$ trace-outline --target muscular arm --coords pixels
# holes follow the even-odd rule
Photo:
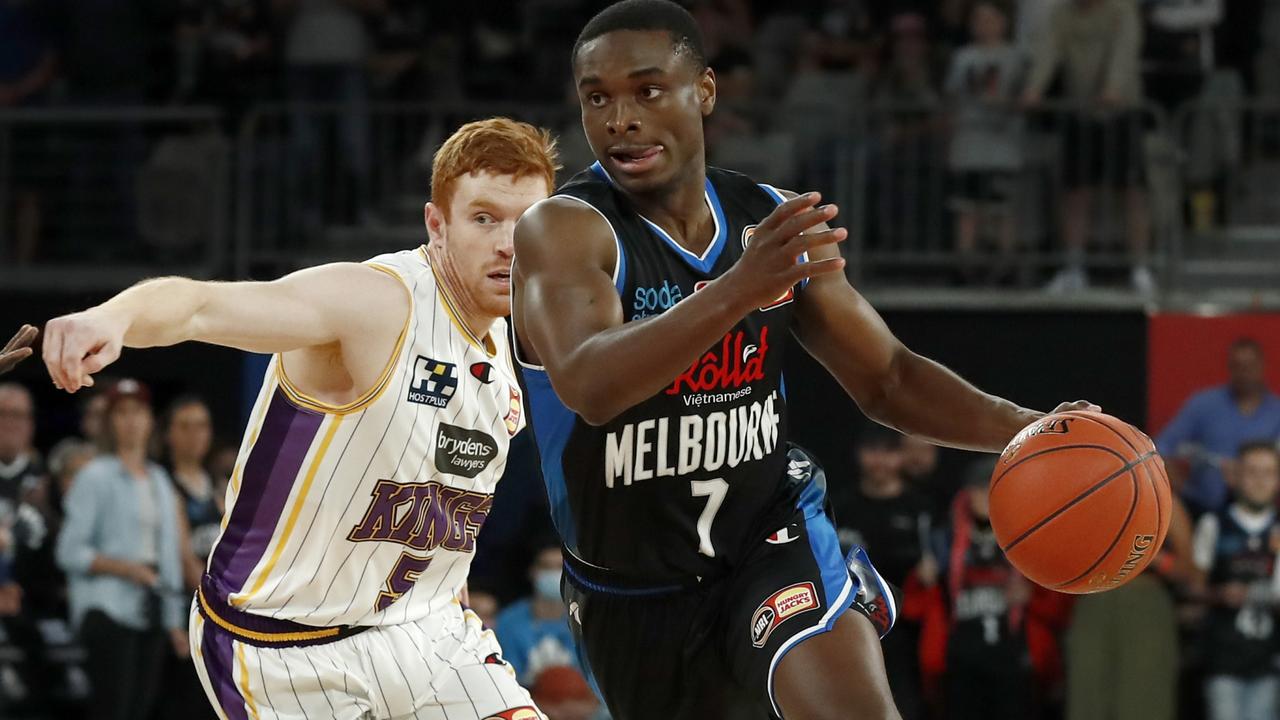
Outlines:
[[[88,377],[116,359],[122,347],[170,346],[185,341],[198,341],[260,353],[311,352],[331,357],[337,352],[352,381],[369,387],[383,368],[409,313],[409,296],[398,280],[367,265],[340,263],[303,270],[271,282],[206,282],[174,277],[144,281],[96,307],[51,321],[46,329],[43,354],[55,382],[71,392],[93,381]]]
[[[815,277],[799,295],[795,335],[805,349],[827,368],[868,417],[907,434],[919,436],[937,444],[972,450],[998,452],[1026,425],[1043,415],[981,391],[940,364],[910,351],[895,337],[872,306],[850,285],[843,273]],[[823,247],[810,252],[815,260],[836,254],[834,247]]]
[[[516,260],[513,273],[514,312],[512,317],[528,357],[544,366],[560,399],[588,423],[601,425],[661,390],[746,314],[739,302],[735,302],[718,281],[690,296],[660,316],[624,324],[623,309],[611,276],[617,252],[609,225],[600,215],[574,201],[553,198],[536,206],[522,218],[515,231]]]
[[[602,216],[572,200],[554,197],[529,210],[516,227],[513,320],[531,358],[543,364],[560,399],[588,423],[602,425],[663,389],[751,310],[768,304],[804,278],[838,272],[844,261],[837,256],[814,262],[796,262],[804,253],[845,239],[843,229],[803,233],[835,216],[835,206],[816,207],[821,196],[810,192],[781,204],[757,226],[752,242],[730,270],[658,317],[624,324],[623,311],[611,276],[617,259],[612,230]]]

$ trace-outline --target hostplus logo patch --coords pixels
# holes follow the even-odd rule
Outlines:
[[[413,378],[407,399],[411,402],[427,405],[438,408],[446,408],[457,389],[458,383],[457,365],[432,359],[421,355],[415,360]]]

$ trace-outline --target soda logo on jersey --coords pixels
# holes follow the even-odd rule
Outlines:
[[[411,402],[442,408],[447,407],[457,388],[458,380],[456,364],[439,361],[419,355],[414,364],[413,376],[407,399]]]
[[[633,309],[632,320],[660,314],[673,307],[683,299],[683,293],[679,285],[664,280],[661,287],[637,287],[633,297]]]
[[[498,454],[498,446],[492,437],[480,431],[462,428],[445,423],[440,423],[436,441],[435,462],[437,469],[443,473],[457,475],[468,478],[473,478],[483,471]]]
[[[788,586],[774,593],[759,606],[753,615],[750,628],[753,645],[758,648],[764,646],[774,629],[788,619],[806,611],[820,607],[820,602],[817,597],[815,585],[809,581]]]
[[[347,539],[353,542],[394,542],[422,552],[440,548],[467,553],[473,552],[475,539],[491,508],[492,496],[445,485],[435,481],[424,483],[402,484],[380,479],[373,489],[371,503],[360,523],[349,532]]]
[[[608,434],[605,445],[604,481],[607,488],[614,488],[620,479],[623,486],[658,477],[672,477],[716,471],[723,467],[734,468],[743,463],[760,460],[772,454],[777,447],[781,418],[776,408],[778,394],[774,392],[763,402],[757,401],[726,410],[700,415],[654,418],[628,424]]]
[[[1134,570],[1137,565],[1146,555],[1154,541],[1154,535],[1135,535],[1127,559],[1118,572],[1109,580],[1108,584],[1113,587],[1118,585]]]
[[[732,391],[765,378],[764,365],[769,347],[767,338],[769,329],[766,325],[761,331],[758,344],[747,341],[746,330],[731,331],[725,335],[719,346],[709,351],[693,363],[688,370],[676,377],[671,387],[666,390],[666,395],[679,395],[685,393],[702,393]]]

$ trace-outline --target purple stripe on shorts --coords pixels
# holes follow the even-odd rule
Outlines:
[[[277,389],[266,412],[257,440],[244,464],[239,491],[225,530],[211,558],[210,573],[219,589],[226,593],[241,591],[253,569],[266,552],[302,464],[324,418],[324,414],[299,408],[286,399],[281,389]]]
[[[235,682],[235,660],[231,636],[218,628],[211,622],[206,621],[204,627],[201,652],[209,680],[220,707],[229,720],[248,720],[244,700]]]

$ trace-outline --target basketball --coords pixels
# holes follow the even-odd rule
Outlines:
[[[1010,561],[1027,578],[1049,589],[1070,594],[1085,594],[1114,589],[1140,574],[1157,554],[1166,536],[1171,512],[1170,488],[1163,462],[1150,438],[1129,424],[1103,413],[1073,411],[1043,417],[1020,432],[1001,454],[990,483],[990,520],[997,542]]]

